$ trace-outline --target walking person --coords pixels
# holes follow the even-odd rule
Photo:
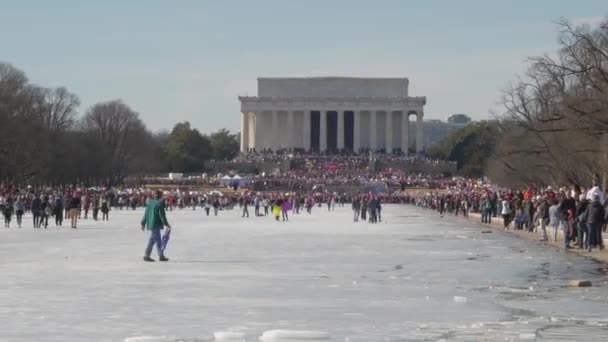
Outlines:
[[[16,220],[19,228],[21,228],[22,222],[22,218],[25,210],[25,206],[23,200],[21,196],[18,196],[14,203],[14,211],[16,215]]]
[[[489,198],[490,197],[486,195],[483,200],[481,204],[482,215],[481,216],[482,223],[491,224],[492,212],[492,204]]]
[[[214,216],[218,216],[218,213],[221,205],[220,201],[218,197],[215,197],[213,201]]]
[[[92,213],[93,215],[93,219],[96,221],[98,221],[98,215],[100,207],[100,201],[98,197],[96,196],[93,200],[93,209]]]
[[[77,229],[77,223],[80,213],[80,209],[81,201],[79,196],[77,192],[74,192],[71,198],[68,206],[69,208],[70,217],[71,221],[71,228],[76,229]]]
[[[209,216],[211,208],[211,201],[209,199],[205,198],[204,211],[205,209],[206,216]]]
[[[257,217],[261,216],[260,213],[260,201],[261,203],[259,196],[256,196],[254,200],[254,202],[255,216]]]
[[[272,205],[272,212],[275,217],[276,221],[278,221],[280,220],[281,210],[281,200],[279,200],[277,199]]]
[[[169,259],[165,257],[161,244],[161,230],[165,227],[171,230],[171,227],[167,220],[165,210],[164,204],[162,200],[163,195],[161,191],[156,191],[154,199],[149,199],[144,215],[141,222],[141,227],[142,231],[146,230],[150,231],[150,235],[144,255],[143,260],[147,262],[154,262],[155,260],[150,256],[154,245],[156,245],[159,258],[159,261],[168,261]]]
[[[3,212],[3,213],[5,220],[5,228],[10,228],[10,224],[12,219],[13,211],[13,202],[9,196],[4,203]]]
[[[359,216],[361,208],[361,201],[359,197],[356,197],[353,201],[352,205],[352,209],[354,214],[354,222],[358,222],[359,220]]]
[[[88,213],[90,209],[90,196],[86,194],[82,197],[82,198],[84,214],[84,219],[88,219]]]
[[[501,214],[503,218],[503,225],[504,230],[509,228],[511,212],[511,207],[509,201],[505,198],[501,203]]]
[[[537,219],[538,219],[542,234],[541,241],[548,241],[548,235],[546,229],[546,227],[550,221],[549,210],[549,203],[547,199],[537,196],[538,203],[537,212]]]
[[[59,195],[56,200],[54,205],[53,212],[55,219],[56,226],[61,226],[63,221],[63,214],[64,206],[62,198]]]
[[[288,211],[291,210],[292,206],[290,201],[287,199],[285,199],[281,204],[282,220],[284,221],[288,221]]]
[[[49,200],[48,196],[45,196],[43,200],[42,199],[40,214],[40,221],[39,226],[45,225],[43,226],[46,230],[48,227],[48,219],[50,215],[51,217],[52,211],[52,207],[49,201]]]
[[[580,194],[579,197],[579,202],[577,206],[576,212],[577,232],[577,244],[580,250],[585,248],[585,240],[589,238],[587,224],[584,216],[586,212],[587,207],[589,203],[586,198],[584,194]]]
[[[596,193],[591,195],[592,201],[588,204],[585,215],[588,230],[587,234],[588,236],[585,242],[585,249],[586,247],[590,253],[592,249],[592,240],[594,237],[598,246],[599,250],[603,250],[603,243],[601,237],[601,227],[606,217],[606,212],[603,205],[601,204],[600,195]]]
[[[361,213],[360,217],[363,222],[367,221],[367,218],[368,204],[367,200],[365,198],[362,200],[361,209]]]
[[[41,211],[42,201],[41,196],[35,196],[31,204],[31,210],[33,217],[33,222],[34,228],[40,228],[41,215]]]
[[[312,197],[310,195],[306,200],[306,209],[308,214],[311,214],[313,205],[314,205],[314,201]]]
[[[269,214],[269,201],[265,196],[262,201],[262,205],[264,209],[264,216],[270,215]]]
[[[374,224],[377,223],[378,218],[377,215],[377,209],[378,207],[377,200],[375,197],[371,199],[369,203],[369,222]]]
[[[562,221],[562,216],[559,205],[556,200],[553,200],[551,205],[549,208],[549,212],[550,224],[552,228],[553,238],[553,242],[557,242],[557,236],[560,224]]]
[[[109,219],[109,208],[108,203],[106,199],[103,199],[101,204],[102,220],[103,221],[108,221]]]
[[[242,208],[242,215],[243,219],[245,217],[249,218],[248,205],[249,207],[249,198],[247,197],[243,197],[242,196],[241,201],[238,202],[243,204],[241,204]]]

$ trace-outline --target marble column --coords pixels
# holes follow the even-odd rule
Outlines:
[[[401,149],[404,154],[407,155],[409,151],[409,116],[407,110],[404,110],[402,113],[401,132],[402,130],[401,139]]]
[[[344,121],[345,111],[340,109],[337,113],[337,149],[340,150],[344,149],[345,144],[344,143],[345,141],[344,136],[345,138],[344,131]]]
[[[254,132],[255,136],[253,148],[258,152],[262,150],[264,146],[263,145],[263,137],[262,137],[265,127],[264,128],[263,112],[261,111],[257,111],[255,112],[254,113],[254,118],[255,128]]]
[[[353,152],[358,153],[360,148],[361,148],[360,135],[360,119],[361,111],[353,111]]]
[[[385,122],[386,126],[385,131],[385,149],[386,153],[392,153],[393,146],[392,145],[393,141],[393,137],[392,116],[392,111],[387,111],[386,114],[386,118]]]
[[[376,115],[376,111],[370,111],[370,135],[369,148],[374,152],[376,151],[377,147],[377,130]]]
[[[304,110],[303,113],[303,148],[307,151],[309,151],[311,147],[311,114],[309,110]]]
[[[285,136],[286,135],[287,136],[286,141],[286,148],[295,148],[297,144],[296,137],[295,133],[297,130],[294,124],[295,120],[294,121],[296,113],[293,111],[287,111],[287,127]]]
[[[423,124],[423,115],[421,112],[417,113],[416,134],[416,151],[417,153],[425,151],[424,150],[424,145]]]
[[[248,152],[249,147],[248,142],[249,144],[249,129],[248,124],[249,122],[248,117],[248,113],[243,112],[241,118],[241,139],[240,144],[241,144],[240,148],[241,152],[246,153]]]
[[[248,117],[249,135],[248,146],[250,149],[254,149],[256,145],[257,131],[257,119],[255,113],[256,112],[251,112]]]
[[[321,152],[322,152],[326,151],[327,147],[327,119],[326,121],[327,116],[327,112],[325,110],[321,110],[323,111],[320,111],[320,139],[319,148]]]
[[[271,123],[272,131],[270,135],[272,137],[269,144],[272,149],[276,152],[281,146],[280,134],[279,125],[279,112],[277,111],[271,111]]]

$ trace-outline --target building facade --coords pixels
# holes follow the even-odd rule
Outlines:
[[[450,116],[449,116],[447,121],[451,129],[457,129],[465,127],[469,125],[472,121],[471,119],[468,115],[464,114],[454,114]]]
[[[407,151],[412,147],[410,136],[410,117],[415,115],[416,125],[422,129],[416,129],[415,151],[419,152],[424,150],[423,108],[426,103],[426,97],[408,97],[408,78],[371,78],[319,77],[317,78],[258,78],[258,96],[250,97],[239,97],[241,105],[241,151],[261,150],[298,149],[320,151],[330,151],[341,150],[358,151],[362,149],[381,150],[389,152],[396,150]]]

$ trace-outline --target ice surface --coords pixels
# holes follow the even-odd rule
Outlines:
[[[239,211],[223,212],[217,217],[206,217],[201,210],[172,211],[167,214],[173,226],[172,239],[167,251],[169,263],[144,263],[141,258],[148,235],[138,228],[143,211],[111,211],[109,222],[81,221],[77,230],[68,227],[34,230],[28,226],[32,218],[26,215],[24,228],[0,229],[0,341],[113,342],[147,336],[170,342],[183,341],[189,342],[212,341],[214,332],[230,331],[243,332],[246,342],[257,341],[266,330],[324,331],[331,336],[330,341],[368,342],[373,341],[517,341],[521,334],[535,333],[538,340],[563,341],[608,341],[608,330],[605,315],[608,299],[606,272],[595,262],[498,232],[486,234],[474,223],[446,216],[441,220],[435,213],[407,206],[386,205],[382,213],[384,221],[378,224],[353,223],[349,208],[337,208],[333,213],[315,207],[312,214],[291,215],[289,222],[277,222],[271,218],[242,218]],[[589,279],[595,286],[575,291],[565,286],[570,279]],[[454,302],[454,295],[468,298],[466,304]]]
[[[138,336],[134,337],[130,337],[125,339],[124,342],[172,342],[176,340],[175,338],[163,336]]]
[[[285,330],[273,330],[264,332],[260,339],[265,342],[271,342],[284,340],[295,341],[312,341],[329,340],[329,334],[325,332],[313,331],[307,331]]]

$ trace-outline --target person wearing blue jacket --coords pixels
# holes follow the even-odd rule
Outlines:
[[[154,262],[155,260],[150,257],[154,245],[156,245],[159,257],[159,261],[168,261],[169,259],[165,257],[161,245],[161,230],[165,227],[171,230],[171,227],[167,220],[165,211],[164,202],[161,200],[163,195],[161,191],[157,191],[154,199],[149,199],[144,215],[141,221],[141,229],[150,231],[150,235],[143,260],[147,262]]]

